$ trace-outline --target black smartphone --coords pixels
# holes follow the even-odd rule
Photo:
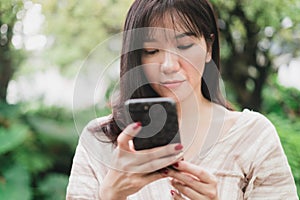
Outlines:
[[[162,146],[173,143],[180,143],[180,137],[176,104],[171,98],[159,97],[155,98],[148,98],[130,99],[125,102],[125,107],[127,115],[126,117],[128,123],[137,122],[142,122],[142,128],[140,132],[133,139],[135,150],[139,150],[148,149],[156,147]]]

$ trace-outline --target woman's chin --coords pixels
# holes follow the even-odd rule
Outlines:
[[[192,96],[193,95],[192,91],[184,90],[186,91],[182,90],[184,91],[176,90],[167,90],[159,92],[160,96],[164,97],[168,97],[173,99],[176,103],[182,102],[186,100]]]

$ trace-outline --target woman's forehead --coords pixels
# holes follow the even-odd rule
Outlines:
[[[164,14],[154,16],[149,24],[149,27],[146,28],[146,31],[144,31],[145,35],[143,35],[146,41],[147,40],[151,40],[157,38],[165,39],[169,39],[180,38],[185,35],[192,36],[190,35],[196,36],[196,32],[198,32],[194,26],[191,26],[191,24],[186,18],[182,16],[178,13],[171,12],[167,12]]]

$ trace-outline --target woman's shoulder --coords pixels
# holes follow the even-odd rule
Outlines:
[[[84,126],[83,132],[85,131],[92,132],[96,132],[103,133],[102,128],[103,125],[112,120],[112,115],[106,115],[108,116],[104,116],[96,118],[95,118],[89,121],[85,127]]]
[[[259,138],[263,137],[268,138],[272,137],[274,139],[278,137],[277,132],[274,125],[273,124],[267,117],[259,112],[253,111],[248,109],[244,109],[241,111],[231,111],[230,110],[233,121],[232,125],[228,132],[227,136],[222,139],[233,137],[242,137],[249,138],[250,134],[252,137],[250,138]]]
[[[107,122],[109,122],[112,118],[111,114],[107,116],[101,117],[94,119],[87,123],[80,136],[78,146],[81,150],[82,148],[86,154],[89,155],[90,160],[95,160],[98,162],[105,163],[109,163],[111,158],[112,153],[115,147],[114,145],[102,130],[101,126]]]
[[[94,141],[100,143],[110,143],[110,140],[103,131],[102,129],[103,125],[107,123],[112,120],[112,115],[106,115],[108,116],[104,116],[90,120],[84,128],[80,135],[80,141],[87,141],[85,140]]]
[[[254,127],[259,128],[266,128],[266,127],[270,128],[274,128],[274,126],[272,122],[263,114],[259,112],[247,109],[245,109],[241,112],[240,117],[240,126],[243,125],[249,125],[247,126],[253,125],[257,125]]]
[[[96,118],[95,118],[89,121],[85,127],[86,128],[91,129],[99,127],[103,124],[111,120],[112,119],[112,115],[105,115],[107,116],[103,116]]]
[[[235,128],[240,127],[247,126],[255,124],[258,126],[273,126],[272,122],[263,114],[262,113],[245,108],[241,111],[230,111],[232,117],[231,117],[235,122],[234,124]]]

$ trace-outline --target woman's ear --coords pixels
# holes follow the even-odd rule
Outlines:
[[[205,62],[208,63],[211,61],[212,57],[212,50],[211,49],[213,48],[209,47],[207,53],[206,52],[206,57]]]

